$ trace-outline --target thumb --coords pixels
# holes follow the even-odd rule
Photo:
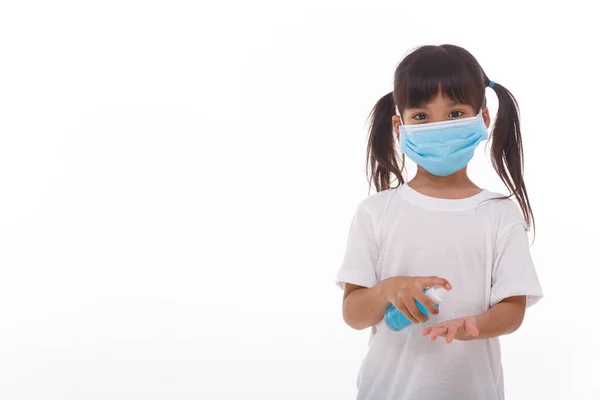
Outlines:
[[[468,318],[464,318],[464,324],[466,332],[475,337],[480,335],[478,334],[480,334],[479,330],[477,326],[477,321],[474,317],[470,317]]]

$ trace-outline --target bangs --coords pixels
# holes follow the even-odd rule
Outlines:
[[[420,108],[435,99],[441,89],[442,95],[456,102],[469,105],[478,110],[483,105],[485,88],[482,76],[463,59],[438,47],[430,48],[426,47],[404,58],[407,65],[399,67],[396,77],[394,96],[396,105],[400,111],[410,108]]]

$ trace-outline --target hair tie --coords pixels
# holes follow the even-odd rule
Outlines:
[[[495,82],[490,80],[490,82],[488,86],[488,87],[493,88],[494,83]]]

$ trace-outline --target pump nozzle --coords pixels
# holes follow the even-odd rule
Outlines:
[[[425,295],[427,295],[435,304],[439,304],[443,299],[444,295],[448,292],[443,287],[439,286],[433,286],[425,291]]]

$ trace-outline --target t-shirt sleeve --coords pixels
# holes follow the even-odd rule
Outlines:
[[[341,266],[338,271],[335,282],[340,288],[344,289],[345,283],[350,283],[366,287],[373,287],[377,283],[376,268],[378,257],[378,249],[375,238],[373,222],[370,214],[363,206],[359,205],[356,210],[348,234],[345,252]]]
[[[499,237],[496,248],[492,272],[492,283],[490,305],[492,307],[508,297],[525,295],[527,307],[531,306],[538,302],[543,296],[542,289],[534,266],[529,247],[529,241],[526,229],[523,223],[518,223],[509,228],[506,232]]]

